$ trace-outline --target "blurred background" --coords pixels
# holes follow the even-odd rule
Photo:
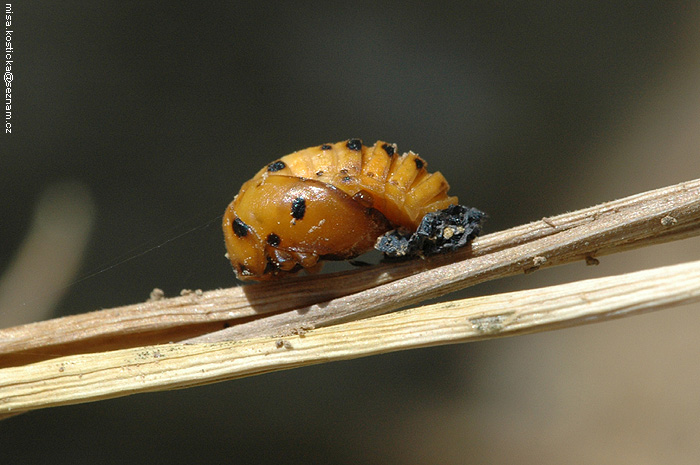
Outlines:
[[[237,285],[225,255],[218,218],[243,183],[268,161],[301,148],[357,136],[370,144],[380,138],[424,156],[432,170],[443,170],[459,200],[490,213],[487,233],[700,176],[700,2],[436,2],[290,2],[273,6],[254,2],[23,2],[13,3],[13,133],[0,136],[0,320],[4,326],[144,301],[155,286],[174,297],[184,288],[206,290]],[[460,464],[475,463],[698,463],[700,427],[700,307],[694,305],[603,324],[529,336],[412,351],[311,367],[185,390],[150,394],[32,412],[0,422],[0,462],[16,464],[199,462]],[[581,263],[480,285],[448,298],[504,292],[627,272],[700,258],[698,238],[603,258],[596,268]]]

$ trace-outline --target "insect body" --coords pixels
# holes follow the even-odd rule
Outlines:
[[[372,248],[379,237],[393,229],[415,232],[426,214],[440,211],[457,203],[457,198],[447,196],[449,185],[441,173],[427,173],[425,161],[411,151],[399,156],[395,145],[379,141],[369,148],[357,138],[346,141],[318,146],[295,152],[269,164],[244,185],[224,213],[223,228],[228,256],[239,279],[267,280],[296,272],[303,268],[314,271],[320,268],[319,260],[343,260],[352,258]]]

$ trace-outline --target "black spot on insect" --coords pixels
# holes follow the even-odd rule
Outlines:
[[[345,175],[349,174],[347,169],[342,169],[338,171],[340,172],[338,173]]]
[[[267,236],[267,243],[272,246],[275,247],[279,245],[281,241],[280,237],[276,234],[272,233]]]
[[[305,214],[306,207],[305,198],[299,197],[292,201],[291,209],[291,213],[292,217],[298,220],[302,220]]]
[[[320,170],[316,172],[316,175],[320,177],[323,176],[324,172],[323,170]]]
[[[382,145],[382,147],[385,151],[389,157],[392,157],[394,155],[395,151],[394,147],[391,145],[385,143],[385,144]]]
[[[275,264],[271,257],[267,256],[267,260],[266,265],[263,271],[263,274],[267,274],[276,272],[279,268],[276,263]]]
[[[325,144],[321,146],[321,150],[331,150],[332,148],[333,147],[329,144]]]
[[[419,171],[421,169],[425,166],[425,162],[422,159],[418,158],[415,158],[415,163],[416,167]]]
[[[242,264],[238,264],[239,270],[239,275],[242,276],[252,276],[254,273],[251,272],[246,266]]]
[[[346,144],[348,148],[349,149],[353,151],[357,151],[361,150],[363,144],[361,139],[350,139]]]
[[[235,233],[237,237],[244,237],[248,234],[250,227],[243,222],[243,221],[238,218],[235,218],[232,225],[234,233]]]
[[[283,162],[278,160],[268,165],[267,170],[269,172],[274,172],[279,171],[285,168],[286,164]]]

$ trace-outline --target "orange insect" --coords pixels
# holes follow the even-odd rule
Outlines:
[[[456,197],[447,196],[449,185],[441,173],[427,173],[425,161],[411,151],[399,156],[395,145],[379,141],[367,148],[358,138],[346,141],[318,146],[295,152],[269,164],[244,184],[224,213],[223,226],[227,253],[239,280],[265,280],[285,276],[303,269],[316,272],[321,266],[320,260],[344,260],[353,258],[372,248],[381,235],[384,243],[379,249],[392,256],[421,254],[419,249],[433,253],[464,245],[478,233],[483,214],[477,210],[459,206]],[[466,227],[451,220],[439,222],[440,245],[427,248],[411,239],[426,221],[435,223],[437,216],[454,218],[461,215]],[[384,234],[398,228],[398,232]]]

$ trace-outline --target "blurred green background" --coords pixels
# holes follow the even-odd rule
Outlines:
[[[24,2],[13,3],[13,134],[0,136],[0,273],[10,270],[32,229],[37,204],[48,217],[66,211],[56,244],[39,239],[44,248],[34,274],[0,312],[9,325],[32,321],[31,307],[41,299],[57,316],[140,302],[157,286],[173,297],[184,288],[205,290],[237,285],[224,252],[218,217],[243,183],[268,161],[301,148],[351,137],[396,142],[401,151],[413,150],[446,175],[460,201],[488,212],[487,233],[700,176],[700,2],[349,2],[262,4],[258,2]],[[66,463],[349,463],[448,464],[485,463],[695,463],[700,453],[700,364],[698,305],[600,325],[474,344],[434,348],[311,367],[181,391],[150,394],[32,412],[0,422],[0,463]],[[699,258],[700,242],[695,239],[601,259],[597,268],[577,264],[477,286],[458,296],[487,294],[613,274]],[[102,272],[46,296],[31,287],[35,276],[67,284],[105,268]]]

